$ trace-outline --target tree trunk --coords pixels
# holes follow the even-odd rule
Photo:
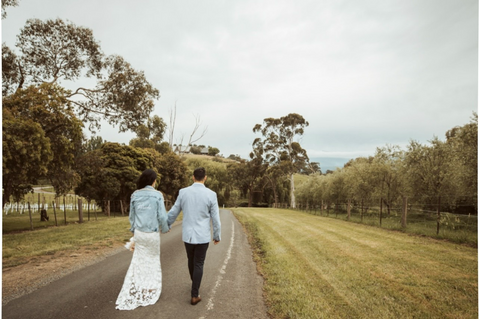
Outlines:
[[[122,216],[124,216],[124,209],[123,200],[120,200],[120,208]]]
[[[83,212],[82,199],[80,198],[78,198],[78,207],[77,205],[78,209],[79,219],[79,223],[83,223]]]
[[[30,230],[33,231],[34,229],[33,225],[32,214],[30,204],[30,202],[28,202],[29,217],[30,221]]]
[[[407,216],[408,202],[407,197],[404,197],[403,200],[403,204],[402,215],[401,222],[402,228],[406,228],[407,222]]]
[[[292,173],[290,176],[290,194],[291,204],[291,208],[295,208],[296,207],[294,191],[295,191],[294,179],[294,175]]]
[[[440,221],[441,217],[440,212],[441,200],[441,196],[438,197],[437,210],[437,235],[439,234],[440,226]]]
[[[363,218],[364,206],[364,201],[362,197],[361,204],[361,222],[363,222]]]
[[[379,224],[381,228],[382,225],[382,213],[383,205],[382,207],[383,203],[383,198],[381,198],[380,201],[380,207],[379,220]]]
[[[348,199],[347,208],[347,220],[350,220],[351,210],[351,199]]]
[[[52,203],[54,214],[55,222],[55,226],[58,226],[57,219],[56,210],[56,206],[57,206],[54,200]]]
[[[248,207],[252,207],[253,192],[251,188],[249,190],[249,196]]]
[[[390,216],[391,210],[390,211],[390,206],[387,200],[385,199],[383,199],[383,201],[387,207],[387,216]]]

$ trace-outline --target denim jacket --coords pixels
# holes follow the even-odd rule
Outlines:
[[[167,214],[165,209],[163,196],[161,192],[157,191],[151,186],[146,186],[145,188],[135,191],[131,196],[129,218],[132,232],[137,229],[143,232],[158,232],[160,228],[162,233],[168,232],[169,228],[167,221]]]

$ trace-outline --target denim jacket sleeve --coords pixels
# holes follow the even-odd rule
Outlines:
[[[169,231],[170,227],[169,227],[167,219],[168,219],[167,214],[165,207],[163,196],[160,196],[158,202],[157,216],[159,228],[160,228],[162,233],[166,233]]]
[[[133,233],[135,229],[135,215],[134,202],[134,198],[135,197],[131,196],[130,206],[129,213],[129,219],[131,227],[130,230]]]

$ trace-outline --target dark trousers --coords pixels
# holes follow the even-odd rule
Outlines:
[[[210,243],[202,244],[193,244],[185,243],[185,247],[187,255],[188,261],[188,265],[191,281],[192,279],[191,297],[198,297],[199,293],[199,290],[203,274],[203,268],[207,250]]]

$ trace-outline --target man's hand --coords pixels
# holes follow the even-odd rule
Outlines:
[[[220,241],[221,240],[216,241],[218,240],[214,240],[214,245],[217,245]]]

